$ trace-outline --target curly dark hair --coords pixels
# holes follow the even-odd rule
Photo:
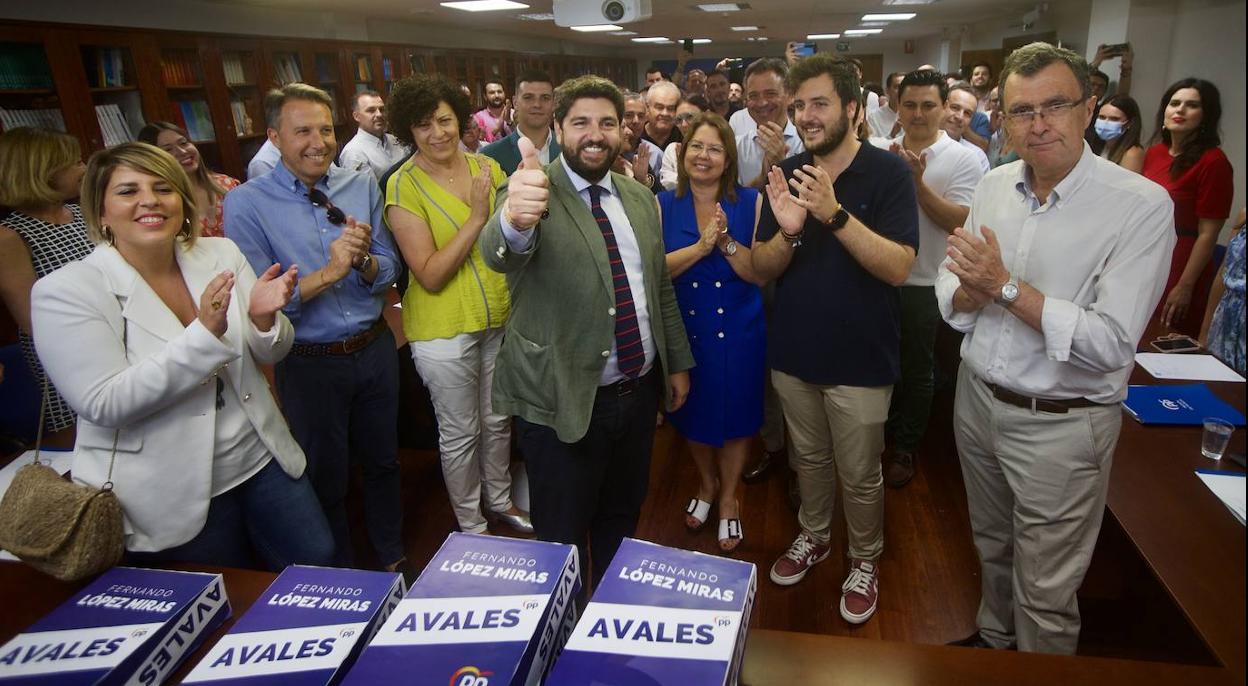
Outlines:
[[[396,82],[386,104],[387,116],[390,132],[415,151],[416,146],[411,129],[429,120],[442,102],[446,102],[455,113],[460,133],[466,130],[468,121],[472,113],[468,98],[460,88],[441,76],[420,74],[407,77]]]
[[[604,78],[592,75],[585,75],[569,79],[555,89],[555,106],[554,115],[555,119],[561,126],[568,113],[575,101],[585,98],[599,98],[609,100],[614,106],[618,119],[622,120],[624,107],[624,97],[619,88],[612,82]]]

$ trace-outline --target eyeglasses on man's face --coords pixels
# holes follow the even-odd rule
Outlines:
[[[1045,121],[1053,122],[1061,119],[1073,112],[1075,106],[1080,103],[1073,101],[1059,101],[1036,107],[1020,107],[1009,110],[1005,115],[1011,124],[1020,126],[1030,124],[1038,117]]]

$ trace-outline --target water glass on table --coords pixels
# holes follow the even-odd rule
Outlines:
[[[1228,445],[1235,428],[1233,424],[1225,420],[1214,417],[1203,418],[1202,447],[1202,455],[1207,458],[1215,460],[1220,460]]]

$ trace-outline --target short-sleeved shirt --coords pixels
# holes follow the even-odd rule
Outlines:
[[[864,269],[829,228],[809,216],[803,237],[787,269],[777,280],[768,331],[768,365],[811,384],[874,387],[894,384],[899,379],[900,306],[898,289],[877,278]],[[912,175],[907,165],[894,154],[863,143],[851,163],[832,185],[838,200],[851,215],[883,237],[919,250],[918,207]],[[772,238],[779,228],[769,202],[765,198],[756,239],[762,241]],[[813,163],[813,156],[808,150],[779,164],[787,179],[800,166]]]
[[[1234,193],[1232,165],[1220,148],[1211,148],[1205,151],[1195,165],[1186,170],[1176,178],[1171,178],[1170,167],[1173,160],[1165,143],[1158,143],[1148,148],[1142,171],[1144,176],[1164,187],[1169,193],[1174,204],[1175,214],[1175,228],[1178,235],[1196,236],[1200,219],[1224,219],[1229,216]]]

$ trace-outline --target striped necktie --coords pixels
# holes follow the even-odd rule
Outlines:
[[[617,351],[617,364],[620,372],[630,379],[638,377],[644,365],[645,357],[634,303],[628,278],[611,224],[601,205],[602,187],[595,184],[588,187],[590,193],[592,214],[603,235],[613,279],[615,303],[615,339]]]

